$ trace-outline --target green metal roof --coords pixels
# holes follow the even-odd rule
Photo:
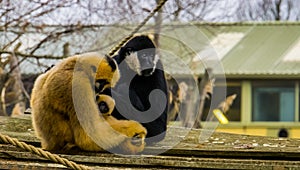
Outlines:
[[[232,33],[242,33],[243,37],[232,47],[227,52],[220,60],[226,76],[228,78],[300,78],[300,23],[296,24],[285,24],[257,24],[235,25],[220,25],[206,26],[202,24],[196,26],[201,30],[200,33],[194,33],[194,35],[189,37],[189,29],[184,29],[180,31],[181,27],[171,30],[169,34],[175,34],[178,36],[178,32],[188,37],[185,42],[188,47],[192,47],[192,49],[180,47],[177,43],[164,42],[162,37],[161,47],[170,50],[172,49],[174,53],[179,54],[189,65],[195,74],[204,74],[204,65],[202,61],[195,62],[191,62],[191,60],[196,54],[201,55],[207,45],[200,34],[204,34],[210,43],[214,38],[223,33],[230,35]],[[182,63],[177,65],[168,58],[163,59],[165,65],[171,68],[173,74],[188,74],[182,67]],[[296,51],[297,60],[285,60],[288,53],[292,50]],[[197,37],[201,37],[202,40],[194,41]],[[171,32],[178,30],[177,34]],[[168,66],[171,62],[173,66]],[[213,69],[217,68],[213,65],[212,65]],[[215,73],[218,74],[221,69]],[[219,49],[215,48],[216,52]],[[191,52],[193,49],[195,53]],[[195,45],[198,41],[199,43]]]
[[[254,26],[245,36],[222,60],[226,76],[241,76],[246,75],[254,77],[274,77],[279,76],[296,77],[300,77],[300,60],[296,61],[285,61],[284,58],[286,55],[300,39],[300,26]],[[299,56],[300,54],[300,48],[299,50]]]

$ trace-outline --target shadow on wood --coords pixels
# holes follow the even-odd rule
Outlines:
[[[123,169],[127,168],[138,169],[169,169],[188,168],[239,169],[298,169],[300,166],[300,139],[264,137],[241,135],[215,132],[212,136],[202,143],[198,142],[199,135],[206,130],[192,129],[187,136],[183,136],[189,129],[179,128],[173,127],[169,127],[167,138],[163,141],[152,146],[147,146],[145,150],[141,155],[134,157],[116,155],[106,152],[95,153],[91,152],[61,153],[58,155],[78,163],[89,166],[93,169],[100,169],[104,168],[109,169]],[[0,140],[0,169],[18,169],[31,168],[44,169],[67,169],[64,166],[54,163],[44,158],[32,154],[14,146],[5,144]],[[31,119],[30,114],[19,118],[4,117],[0,117],[0,132],[20,140],[38,147],[40,146],[39,141],[35,136],[31,124]],[[163,153],[156,155],[151,155],[154,153],[169,146],[169,142],[178,138],[182,140],[179,144]]]

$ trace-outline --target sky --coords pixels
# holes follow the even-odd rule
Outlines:
[[[38,24],[56,24],[54,25],[76,24],[79,22],[83,24],[110,24],[124,22],[140,22],[156,5],[155,0],[120,0],[116,1],[104,0],[34,0],[2,0],[1,3],[2,8],[0,8],[0,22],[8,21],[24,14],[23,20]],[[268,19],[270,20],[274,19],[272,12],[279,0],[251,0],[247,1],[241,0],[208,0],[206,4],[202,3],[203,0],[169,0],[163,8],[164,16],[164,21],[178,20],[183,22],[194,21],[223,21],[257,20],[259,21]],[[293,20],[300,19],[300,0],[281,0],[280,15],[282,19],[286,19]],[[265,8],[266,12],[263,12],[262,8],[266,4]],[[9,12],[1,16],[8,8]],[[40,15],[42,11],[48,11],[43,14],[45,15]],[[176,13],[179,8],[180,7],[180,12]],[[31,15],[25,15],[29,13]]]

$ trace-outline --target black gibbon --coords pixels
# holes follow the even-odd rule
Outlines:
[[[104,95],[95,95],[105,89],[114,87],[120,76],[117,64],[114,60],[108,57],[103,57],[96,53],[89,53],[66,58],[46,72],[40,75],[35,81],[30,102],[32,110],[33,126],[38,137],[40,138],[43,149],[54,151],[65,150],[69,150],[75,147],[87,151],[96,151],[119,148],[125,153],[134,154],[143,150],[144,146],[143,141],[147,133],[145,128],[139,122],[128,120],[124,121],[118,120],[110,116],[114,105],[114,101],[110,96]]]
[[[139,36],[135,36],[131,39],[119,50],[118,54],[113,57],[119,65],[121,77],[115,88],[114,88],[109,92],[105,92],[113,96],[116,101],[116,106],[112,114],[112,115],[118,119],[127,119],[134,120],[141,123],[147,130],[146,142],[149,144],[160,141],[164,139],[167,127],[167,112],[168,108],[167,85],[162,63],[157,54],[156,48],[151,38],[146,35],[141,35]],[[156,90],[160,92],[153,95],[149,93]]]

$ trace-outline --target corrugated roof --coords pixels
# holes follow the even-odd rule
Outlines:
[[[292,49],[295,44],[299,41],[300,33],[300,26],[254,26],[247,34],[222,60],[226,76],[249,75],[262,77],[263,75],[268,76],[296,76],[300,78],[300,61],[285,61],[284,58],[288,51]],[[299,50],[299,56],[300,54],[300,48]]]
[[[187,52],[181,52],[186,50],[189,51],[189,48],[183,48],[180,52],[179,48],[173,48],[173,52],[186,59],[197,56],[207,61],[199,61],[193,62],[186,60],[194,74],[204,74],[204,64],[209,65],[205,67],[212,67],[216,74],[223,73],[229,78],[300,78],[300,24],[269,24],[260,24],[254,25],[225,25],[210,27],[198,26],[202,33],[206,34],[208,43],[204,43],[203,39],[199,41],[198,47],[194,48],[195,53]],[[232,46],[232,43],[226,44],[226,41],[220,41],[221,45],[218,47],[213,47],[215,41],[212,39],[225,36],[217,36],[225,33],[227,38],[231,35],[234,36],[242,32],[241,38],[230,50],[226,50],[227,53],[218,61],[209,61],[209,58],[217,58],[213,55],[216,55],[222,46]],[[172,65],[172,74],[190,74],[179,65],[178,66]],[[188,46],[192,46],[196,41],[192,38],[186,38],[189,39],[185,42]],[[177,63],[169,61],[169,59],[164,59],[167,66],[171,63]],[[168,45],[174,47],[174,43],[168,42]],[[232,37],[232,41],[237,41],[236,37]],[[194,34],[195,40],[199,33]],[[287,60],[290,54],[292,59]],[[215,64],[219,61],[220,65]],[[162,47],[164,47],[162,40]]]

